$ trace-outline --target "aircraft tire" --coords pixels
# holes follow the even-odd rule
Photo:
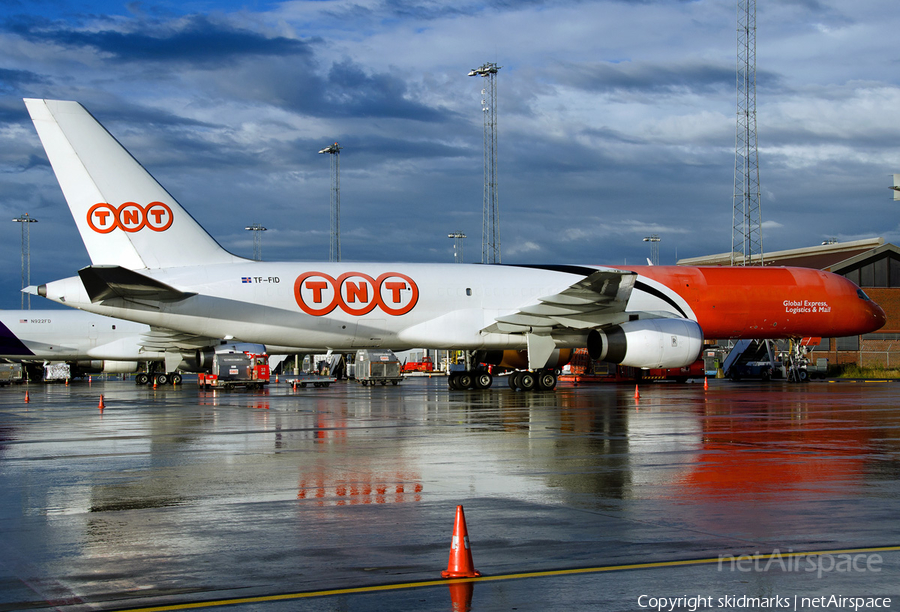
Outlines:
[[[142,372],[135,375],[135,381],[136,385],[147,385],[149,382],[149,378],[148,374]]]
[[[476,389],[487,389],[491,387],[493,378],[491,374],[485,370],[475,371],[474,378],[474,385]]]
[[[178,385],[182,383],[183,378],[182,378],[181,374],[177,373],[173,373],[171,377],[171,380],[174,385]]]
[[[467,390],[473,388],[473,377],[471,373],[467,371],[459,373],[457,380],[460,389]]]
[[[557,375],[551,370],[542,370],[537,373],[537,388],[540,390],[553,390],[557,383]]]
[[[529,371],[525,371],[520,373],[518,383],[519,388],[524,391],[531,391],[535,389],[537,382],[535,375]]]
[[[169,378],[167,374],[163,373],[157,373],[155,377],[156,384],[160,386],[167,384],[169,382]]]
[[[509,387],[513,390],[517,390],[519,387],[518,379],[521,372],[515,371],[508,376],[508,381]]]

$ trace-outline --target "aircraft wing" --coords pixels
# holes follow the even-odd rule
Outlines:
[[[163,301],[175,301],[184,299],[196,294],[183,292],[161,282],[120,266],[90,266],[79,270],[79,275],[90,298],[93,303],[115,298],[147,299]]]
[[[517,312],[497,317],[496,322],[481,331],[487,332],[514,333],[549,333],[553,330],[563,328],[581,330],[594,328],[623,321],[623,314],[637,278],[636,272],[606,269],[595,271],[559,293],[539,298],[536,303],[520,308]]]
[[[185,333],[161,327],[150,326],[150,330],[142,334],[140,340],[141,346],[148,350],[163,352],[169,350],[194,350],[217,345],[221,339]]]

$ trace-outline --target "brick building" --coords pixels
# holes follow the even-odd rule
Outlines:
[[[862,366],[900,368],[900,248],[879,238],[841,243],[829,243],[812,247],[765,253],[765,266],[794,266],[828,270],[846,277],[862,288],[870,298],[881,306],[887,315],[887,321],[884,327],[877,332],[860,336],[840,338],[823,338],[820,346],[815,349],[815,357],[827,357],[832,364],[856,363]],[[716,255],[679,260],[678,265],[700,266],[705,265],[729,265],[731,257],[728,253]]]

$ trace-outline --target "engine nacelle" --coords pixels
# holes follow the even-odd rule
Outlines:
[[[620,325],[597,331],[598,336],[591,339],[601,341],[599,353],[590,355],[594,358],[631,367],[646,368],[677,368],[686,366],[697,360],[700,355],[703,344],[703,331],[696,322],[685,319],[656,318],[625,322]]]
[[[87,373],[129,373],[137,371],[138,363],[134,361],[99,360],[92,360],[88,361],[78,361],[73,364],[80,372]]]

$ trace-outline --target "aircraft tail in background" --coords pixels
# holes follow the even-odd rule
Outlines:
[[[222,248],[86,109],[77,102],[36,99],[24,100],[68,204],[93,265],[115,265],[131,269],[179,267],[243,261]]]

